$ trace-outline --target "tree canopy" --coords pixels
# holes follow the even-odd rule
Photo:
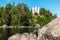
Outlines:
[[[15,6],[14,4],[11,4],[9,3],[9,4],[6,4],[6,6],[5,7],[3,6],[3,7],[0,7],[0,26],[2,26],[3,24],[7,24],[9,26],[11,25],[11,26],[22,26],[23,24],[24,26],[32,26],[35,25],[36,23],[39,23],[42,26],[46,25],[48,23],[52,20],[58,16],[54,15],[49,10],[47,10],[45,8],[40,8],[40,12],[39,12],[40,14],[39,14],[40,16],[38,16],[36,15],[36,16],[31,16],[34,15],[32,13],[31,10],[29,10],[28,6],[25,4],[24,3],[20,3]],[[37,16],[37,17],[36,17]]]

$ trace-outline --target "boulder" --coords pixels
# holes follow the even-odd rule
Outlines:
[[[21,34],[17,33],[8,38],[8,40],[20,40]]]
[[[38,29],[38,39],[36,40],[45,40],[43,39],[47,40],[45,39],[50,40],[60,40],[60,18],[57,18],[53,20],[49,23],[40,29]]]
[[[5,23],[2,27],[3,28],[7,28],[8,27]]]
[[[33,40],[37,40],[37,38],[36,34],[30,34],[30,38],[28,39]]]
[[[34,27],[36,28],[40,28],[41,27],[40,24],[36,23]]]
[[[21,36],[20,40],[27,40],[30,39],[26,37],[28,36],[22,35]]]
[[[13,35],[8,38],[8,40],[37,40],[37,38],[36,34],[30,33],[31,34],[25,33],[21,34],[17,33]]]

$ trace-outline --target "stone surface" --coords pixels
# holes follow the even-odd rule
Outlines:
[[[36,28],[40,28],[41,27],[40,24],[36,23],[34,27]]]
[[[17,33],[16,34],[11,36],[11,37],[8,38],[8,40],[20,40],[21,34]]]
[[[35,34],[31,33],[30,34],[26,33],[21,34],[17,33],[8,38],[8,40],[37,40],[37,36]]]
[[[28,40],[29,38],[25,35],[21,35],[21,36],[20,40]]]
[[[2,27],[3,28],[7,28],[8,27],[5,23]]]
[[[37,40],[45,40],[43,39],[47,40],[45,39],[50,40],[60,40],[59,36],[60,38],[60,18],[57,18],[53,20],[49,23],[40,29],[38,29],[38,36]]]

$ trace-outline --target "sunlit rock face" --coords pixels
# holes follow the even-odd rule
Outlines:
[[[34,34],[30,34],[30,40],[37,40],[37,36]]]
[[[20,40],[29,40],[29,34],[27,33],[23,33],[21,36]]]
[[[53,20],[49,23],[40,29],[38,29],[38,35],[39,33],[38,37],[38,40],[60,40],[60,18],[57,18]]]
[[[17,33],[8,38],[8,40],[37,40],[37,38],[36,34],[35,34],[31,33],[33,34],[29,33],[31,34],[25,33],[21,34]]]
[[[8,40],[20,40],[21,34],[17,33],[16,34],[11,36],[11,37],[8,38]]]

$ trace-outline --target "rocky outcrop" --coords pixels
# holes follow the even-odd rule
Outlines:
[[[33,33],[29,33],[31,34],[27,33],[19,34],[20,33],[16,34],[15,34],[8,38],[8,40],[60,40],[60,18],[57,18],[53,20],[49,23],[48,24],[41,28],[39,28],[40,26],[37,24],[35,25],[35,28],[37,28],[37,25],[38,25],[38,37],[37,39],[37,35]],[[36,32],[36,31],[35,30],[35,32]]]
[[[31,33],[30,34],[26,33],[21,34],[17,33],[8,38],[8,40],[37,40],[37,36],[35,34]]]
[[[38,30],[38,40],[60,40],[60,18],[57,18],[53,20],[42,28]]]

